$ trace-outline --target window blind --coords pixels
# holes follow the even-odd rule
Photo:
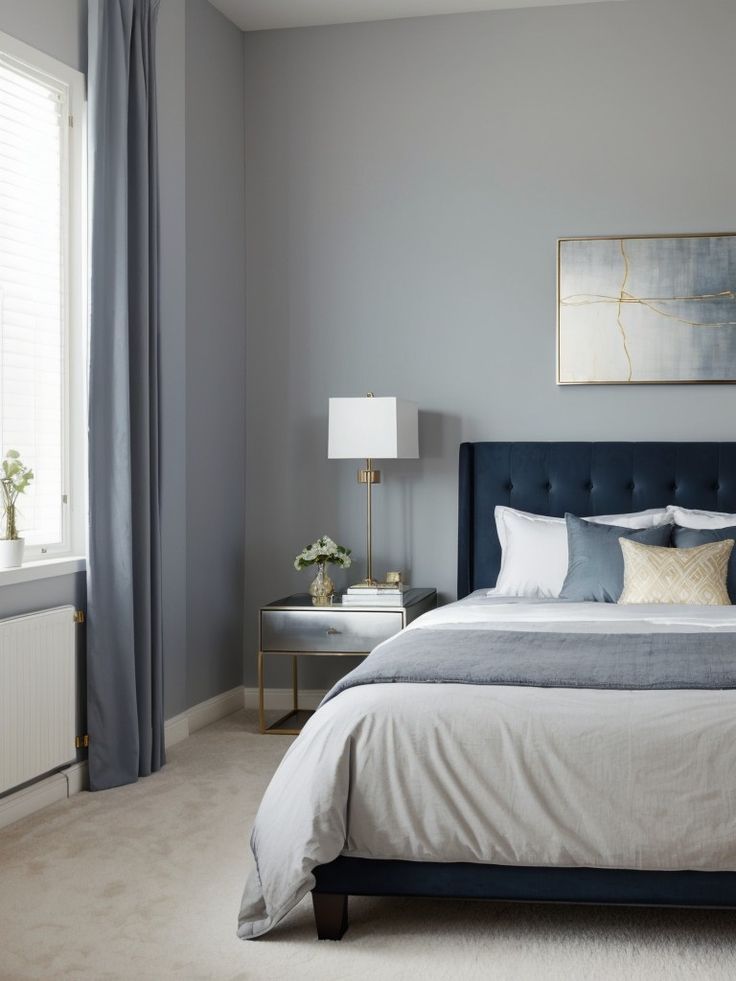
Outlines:
[[[33,469],[36,477],[28,492],[19,499],[18,527],[28,546],[52,546],[65,540],[62,496],[65,492],[66,451],[64,444],[66,387],[66,334],[65,241],[67,220],[68,106],[65,87],[0,53],[0,456],[11,448],[19,451],[24,462]]]

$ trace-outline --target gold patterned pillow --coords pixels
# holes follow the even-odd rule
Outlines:
[[[624,561],[624,589],[617,603],[623,604],[662,603],[697,605],[731,605],[726,583],[729,559],[735,542],[731,539],[690,548],[674,548],[644,545],[620,537]]]

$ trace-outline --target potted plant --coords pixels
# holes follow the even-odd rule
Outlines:
[[[328,605],[334,592],[334,583],[326,572],[326,564],[332,564],[347,569],[351,564],[350,554],[351,550],[335,543],[329,536],[322,536],[296,556],[293,564],[298,571],[310,566],[318,565],[318,573],[308,588],[314,605]]]
[[[12,449],[8,450],[0,468],[0,508],[2,512],[2,525],[0,537],[0,570],[22,566],[24,547],[24,539],[19,537],[17,527],[17,509],[16,504],[18,496],[26,491],[34,477],[33,471],[23,464],[18,451]]]

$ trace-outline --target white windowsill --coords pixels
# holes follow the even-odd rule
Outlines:
[[[64,557],[25,562],[22,567],[0,570],[0,586],[17,584],[82,572],[86,571],[86,560],[84,556]]]

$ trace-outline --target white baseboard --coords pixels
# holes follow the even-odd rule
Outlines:
[[[0,800],[0,828],[6,827],[54,803],[88,788],[88,771],[86,762],[72,764],[67,768],[35,783]]]
[[[88,762],[86,761],[73,764],[62,772],[67,779],[68,787],[68,796],[84,791],[89,789]]]
[[[68,786],[67,781],[63,775],[59,773],[43,779],[32,785],[8,796],[0,800],[0,828],[5,827],[34,813],[68,796]]]
[[[170,719],[165,721],[165,746],[168,748],[188,738],[190,732],[189,725],[188,713],[184,712]]]
[[[190,734],[222,718],[242,709],[244,704],[243,686],[239,686],[202,702],[188,710]]]
[[[243,685],[237,687],[206,700],[173,717],[165,722],[165,745],[169,747],[173,746],[187,738],[194,732],[214,722],[243,708],[244,704]]]
[[[292,688],[267,688],[264,692],[264,701],[266,710],[288,711],[292,706]],[[316,709],[326,692],[325,690],[299,690],[299,707],[306,709]],[[258,688],[244,688],[244,703],[246,709],[258,709]]]

